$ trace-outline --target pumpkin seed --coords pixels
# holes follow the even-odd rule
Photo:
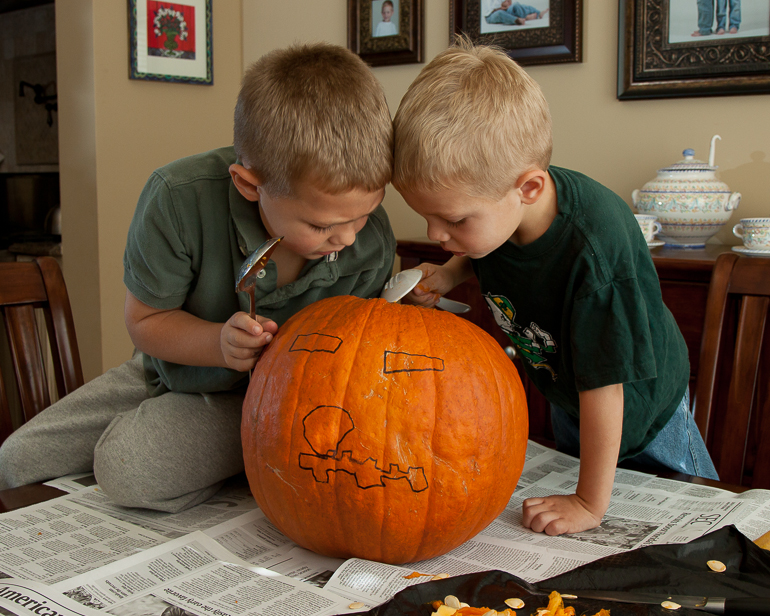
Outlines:
[[[725,564],[720,561],[716,560],[710,560],[706,562],[710,569],[716,572],[723,572],[727,570]]]
[[[449,577],[449,573],[440,573],[431,577],[431,580],[436,580],[445,579]]]
[[[672,601],[670,601],[666,600],[661,603],[661,606],[666,609],[671,610],[678,610],[681,606],[681,605]]]
[[[522,599],[518,598],[509,598],[504,601],[504,603],[513,609],[519,609],[523,608],[525,604]]]
[[[358,609],[363,608],[365,604],[362,602],[354,602],[350,604],[349,604],[348,608],[351,609]]]
[[[453,595],[447,595],[444,600],[444,604],[450,607],[457,609],[461,607],[459,599]]]
[[[488,610],[490,611],[485,612],[483,616],[497,616],[497,611],[493,609]]]

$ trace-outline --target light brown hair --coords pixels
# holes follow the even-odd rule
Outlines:
[[[551,120],[547,102],[538,84],[514,61],[501,50],[493,47],[475,46],[466,38],[458,38],[453,46],[438,55],[423,69],[404,95],[394,119],[395,149],[393,184],[399,190],[432,192],[443,189],[458,189],[470,195],[499,199],[513,187],[520,175],[534,167],[545,170],[549,167],[552,148]]]
[[[325,193],[336,194],[352,189],[379,190],[389,182],[392,174],[392,122],[382,87],[369,68],[356,54],[342,47],[324,43],[293,46],[273,51],[260,58],[245,73],[236,106],[234,120],[234,146],[241,163],[256,175],[269,193],[275,196],[289,196],[298,182],[309,181]]]

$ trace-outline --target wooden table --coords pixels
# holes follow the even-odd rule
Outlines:
[[[0,490],[0,513],[8,512],[52,499],[67,494],[58,489],[38,483],[5,490]]]

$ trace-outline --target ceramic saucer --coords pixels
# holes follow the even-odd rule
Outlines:
[[[648,249],[649,248],[654,248],[662,246],[666,243],[662,240],[655,240],[653,241],[647,242]]]
[[[750,249],[744,246],[733,246],[732,250],[739,253],[748,255],[770,257],[770,249]]]

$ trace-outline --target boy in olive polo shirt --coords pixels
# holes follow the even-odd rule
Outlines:
[[[511,337],[529,377],[550,402],[557,447],[581,458],[576,492],[524,500],[523,525],[550,535],[579,532],[599,525],[608,506],[618,460],[635,460],[652,468],[667,468],[716,479],[716,472],[689,409],[687,348],[673,316],[663,303],[659,282],[646,242],[627,204],[610,190],[580,173],[550,166],[552,144],[550,112],[539,86],[503,52],[460,41],[426,66],[404,96],[394,120],[395,154],[393,184],[413,209],[428,221],[428,236],[454,255],[444,266],[424,264],[423,288],[412,292],[411,299],[426,306],[474,274],[497,323]]]
[[[244,470],[240,438],[241,408],[250,369],[283,322],[300,309],[324,297],[346,294],[367,298],[378,296],[392,270],[396,242],[381,201],[392,171],[392,123],[382,88],[366,65],[351,51],[325,43],[271,51],[245,73],[235,112],[234,145],[182,159],[155,171],[142,191],[130,229],[124,258],[126,293],[125,315],[128,331],[139,352],[131,360],[83,386],[18,429],[0,448],[0,489],[93,469],[102,490],[119,504],[174,512],[195,505],[214,495],[224,479]],[[249,317],[248,296],[234,293],[236,276],[245,258],[270,237],[283,236],[256,287],[256,321]]]

